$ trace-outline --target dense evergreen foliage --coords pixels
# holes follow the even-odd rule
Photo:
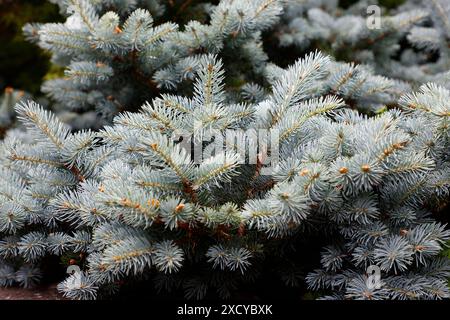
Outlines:
[[[51,101],[51,112],[32,100],[28,94],[8,87],[1,100],[0,124],[4,137],[0,147],[0,285],[32,286],[44,277],[52,256],[82,268],[58,284],[58,289],[71,299],[92,299],[113,295],[129,283],[152,282],[157,290],[180,293],[197,300],[212,294],[223,298],[234,297],[245,284],[265,283],[272,274],[299,296],[308,290],[324,299],[448,299],[449,258],[443,252],[450,233],[439,212],[447,205],[450,189],[450,54],[450,6],[446,0],[420,1],[410,0],[397,7],[382,8],[378,28],[369,27],[367,7],[374,3],[363,0],[344,6],[335,0],[239,0],[201,1],[113,0],[53,0],[67,19],[62,23],[28,23],[24,28],[25,37],[51,54],[53,63],[64,70],[64,77],[45,80],[41,88]],[[368,267],[380,268],[380,281],[373,287]]]

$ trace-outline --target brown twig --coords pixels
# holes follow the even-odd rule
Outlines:
[[[261,171],[263,167],[264,163],[261,153],[257,157],[257,161],[256,165],[255,172],[250,182],[249,188],[247,190],[247,194],[248,198],[252,198],[257,192],[266,190],[272,187],[276,183],[272,180],[270,180],[265,183],[261,186],[253,187],[254,183],[261,174]]]
[[[65,165],[65,168],[72,172],[75,176],[79,182],[83,182],[85,181],[85,177],[83,176],[81,172],[75,165],[71,166],[70,167]]]
[[[198,197],[197,193],[194,189],[191,182],[187,180],[186,180],[184,181],[183,182],[183,192],[190,196],[191,200],[193,203],[197,203],[198,201]]]
[[[176,15],[177,16],[179,16],[188,6],[192,4],[192,0],[186,0],[180,7],[177,12]]]

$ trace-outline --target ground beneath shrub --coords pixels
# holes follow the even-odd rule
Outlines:
[[[36,287],[32,289],[25,289],[16,287],[8,288],[0,288],[0,300],[64,300],[61,294],[59,294],[56,288],[56,284],[53,285]]]

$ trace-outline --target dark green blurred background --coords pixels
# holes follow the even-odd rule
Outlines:
[[[21,29],[26,22],[53,22],[64,21],[63,17],[59,15],[59,8],[55,5],[45,0],[0,0],[0,93],[7,86],[28,91],[34,95],[39,94],[39,90],[44,76],[52,76],[48,74],[51,66],[49,59],[49,55],[38,48],[37,46],[27,42],[23,37]],[[405,0],[381,0],[380,4],[391,9]],[[358,0],[356,0],[340,0],[340,6],[347,7]]]
[[[3,91],[4,87],[9,86],[19,89],[25,90],[33,94],[38,94],[42,79],[50,68],[49,55],[24,39],[21,29],[26,22],[39,22],[62,21],[58,7],[44,0],[0,0],[0,90]]]

